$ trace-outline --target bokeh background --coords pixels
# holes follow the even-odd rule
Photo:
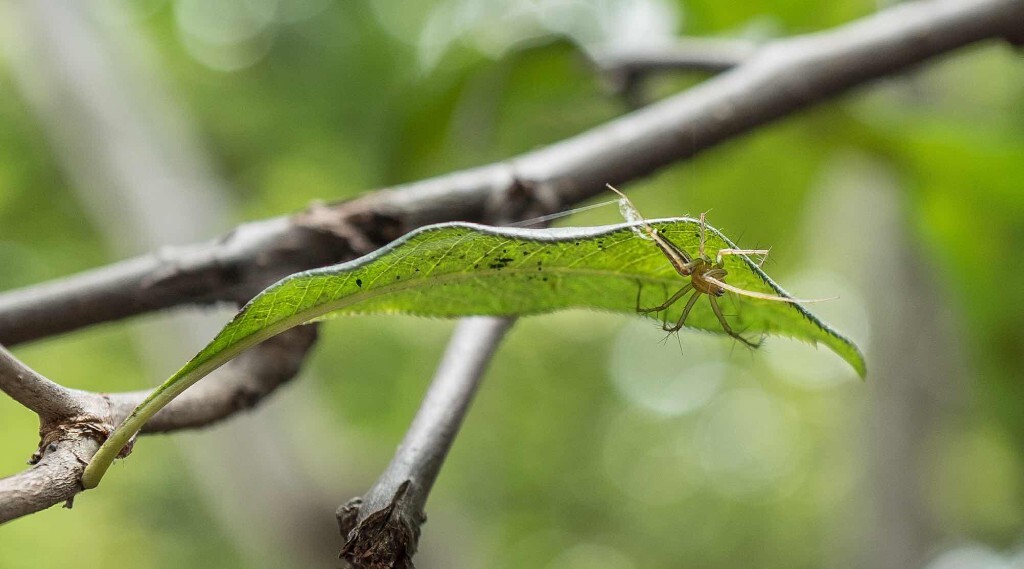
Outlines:
[[[939,569],[1024,567],[1024,256],[1024,64],[1009,46],[986,43],[764,128],[627,187],[643,212],[652,217],[711,211],[710,220],[746,246],[773,246],[766,269],[797,296],[841,296],[815,310],[865,347],[870,373],[863,383],[833,355],[777,338],[753,354],[722,339],[688,331],[669,339],[649,320],[577,311],[526,319],[516,326],[497,357],[429,502],[418,565],[427,568],[566,568],[570,569],[900,567]],[[0,7],[0,290],[33,285],[167,245],[211,238],[242,222],[301,210],[310,204],[505,158],[565,138],[628,111],[585,58],[594,47],[667,43],[681,35],[769,39],[830,28],[883,8],[864,0],[723,3],[715,0],[438,0],[434,1],[230,0],[10,1]],[[143,439],[130,459],[113,468],[102,488],[79,497],[72,511],[54,508],[0,527],[0,568],[97,567],[332,567],[340,545],[332,510],[371,485],[398,444],[435,367],[453,323],[397,317],[359,317],[329,322],[303,375],[248,415],[203,431]],[[155,385],[191,356],[231,314],[227,309],[152,315],[19,346],[16,355],[64,385],[106,392]],[[0,397],[0,476],[19,471],[35,447],[35,416]],[[652,99],[677,93],[705,77],[677,74],[654,77],[646,84]],[[585,212],[562,222],[580,225],[618,221],[615,207]]]

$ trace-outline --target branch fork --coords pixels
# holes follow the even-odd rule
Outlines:
[[[0,345],[0,390],[40,416],[40,443],[29,462],[32,467],[20,473],[0,479],[0,524],[70,500],[83,489],[81,482],[83,471],[99,447],[114,429],[149,394],[149,390],[105,394],[69,389],[53,382],[28,368]],[[251,408],[298,373],[317,337],[317,325],[310,325],[293,329],[267,341],[240,356],[216,372],[217,377],[191,390],[152,418],[143,433],[165,432],[207,426],[245,409]],[[119,453],[118,458],[126,457],[134,446],[130,443]]]
[[[29,465],[34,465],[40,462],[47,452],[58,450],[58,442],[76,441],[85,438],[91,439],[101,444],[107,439],[116,426],[114,418],[109,412],[102,416],[92,414],[69,417],[57,422],[49,422],[41,425],[39,447],[29,460]],[[118,458],[123,458],[129,455],[134,447],[134,438],[118,453]],[[86,465],[90,457],[79,457]]]
[[[755,54],[743,54],[719,66],[731,70],[690,90],[560,142],[502,162],[374,192],[347,203],[327,205],[304,216],[282,217],[247,224],[220,240],[170,250],[161,257],[141,257],[51,283],[0,294],[0,342],[17,343],[175,306],[239,301],[284,275],[333,262],[424,224],[446,221],[521,216],[530,208],[499,210],[493,197],[511,187],[549,192],[551,197],[535,195],[542,211],[577,203],[604,192],[603,186],[636,180],[707,149],[868,82],[980,40],[1002,38],[1024,44],[1024,0],[939,0],[905,3],[837,29],[773,42]],[[35,374],[0,347],[0,389],[40,416],[42,439],[31,469],[0,480],[0,523],[70,499],[81,490],[80,474],[102,439],[147,393],[101,395],[69,390]],[[401,449],[377,485],[361,500],[342,506],[339,518],[351,557],[376,564],[378,547],[363,541],[380,538],[402,564],[415,551],[426,497],[462,418],[442,415],[467,404],[473,395],[457,388],[441,404],[427,397],[411,428]],[[230,377],[211,378],[187,392],[146,425],[150,432],[203,426],[233,414],[294,376],[315,340],[315,328],[298,328],[251,350],[217,372]],[[480,362],[470,354],[488,353],[480,344],[454,359]],[[475,386],[474,373],[461,372],[460,386]],[[361,241],[336,223],[348,222],[367,240]],[[447,373],[443,364],[435,383]]]

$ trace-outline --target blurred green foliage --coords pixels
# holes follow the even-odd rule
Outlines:
[[[691,332],[660,346],[661,334],[629,318],[574,312],[523,320],[499,354],[431,497],[423,545],[425,567],[724,567],[803,568],[852,565],[870,532],[864,505],[873,384],[845,380],[811,389],[794,383],[770,364],[774,345],[754,357]],[[1006,46],[981,46],[767,127],[629,187],[640,209],[653,218],[712,210],[711,220],[748,246],[773,245],[773,274],[804,268],[810,207],[834,158],[855,152],[896,174],[907,228],[935,272],[967,364],[955,394],[957,411],[943,428],[926,436],[927,459],[917,479],[941,544],[969,538],[1005,549],[1020,540],[1024,518],[1024,381],[1024,313],[1024,190],[1024,66]],[[427,23],[385,24],[370,2],[329,2],[313,18],[280,24],[264,56],[246,68],[224,72],[204,65],[182,39],[179,2],[143,2],[133,24],[155,44],[160,73],[201,129],[207,148],[243,204],[237,221],[296,211],[313,200],[345,198],[370,189],[500,159],[572,135],[626,111],[566,40],[535,37],[491,58],[469,41],[455,41],[432,66],[424,66],[416,35]],[[171,438],[143,439],[131,459],[114,467],[102,489],[79,497],[72,512],[54,508],[0,528],[0,568],[250,566],[254,563],[221,520]],[[361,317],[326,324],[308,377],[332,430],[313,440],[294,438],[297,454],[323,461],[324,485],[366,489],[384,467],[412,416],[452,324],[401,317]],[[29,285],[114,261],[75,199],[38,121],[0,70],[0,289]],[[134,325],[111,324],[17,348],[18,357],[65,385],[102,391],[140,388],[160,380],[146,375],[129,341]],[[687,35],[731,34],[754,28],[785,35],[828,28],[875,10],[864,0],[727,3],[693,0],[675,5],[678,28]],[[644,361],[678,355],[680,380],[658,389],[686,389],[699,379],[710,387],[701,404],[685,412],[654,410],[627,387],[644,380]],[[17,472],[34,449],[35,418],[6,399],[0,399],[0,474]],[[613,378],[608,356],[626,337],[650,339],[631,379]],[[660,78],[651,85],[660,96],[687,87],[694,78]],[[617,220],[615,211],[595,211],[572,218],[573,225]],[[845,266],[842,281],[871,272],[868,266]],[[416,7],[417,18],[450,3],[440,1]],[[878,257],[892,253],[863,235]]]

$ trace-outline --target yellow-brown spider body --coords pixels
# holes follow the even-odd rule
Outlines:
[[[708,277],[721,281],[727,275],[727,271],[719,264],[712,263],[709,259],[699,258],[694,261],[690,276],[692,288],[700,293],[712,296],[721,296],[725,293],[725,289],[709,280]]]

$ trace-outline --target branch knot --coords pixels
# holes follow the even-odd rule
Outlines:
[[[42,422],[40,429],[40,444],[27,463],[32,465],[36,464],[49,452],[57,451],[58,443],[65,441],[78,441],[84,439],[90,439],[101,445],[113,431],[114,426],[109,416],[103,417],[89,414],[63,418],[59,420]],[[118,453],[118,458],[124,458],[131,453],[135,440],[134,438]],[[87,464],[91,457],[77,457],[83,465]]]

